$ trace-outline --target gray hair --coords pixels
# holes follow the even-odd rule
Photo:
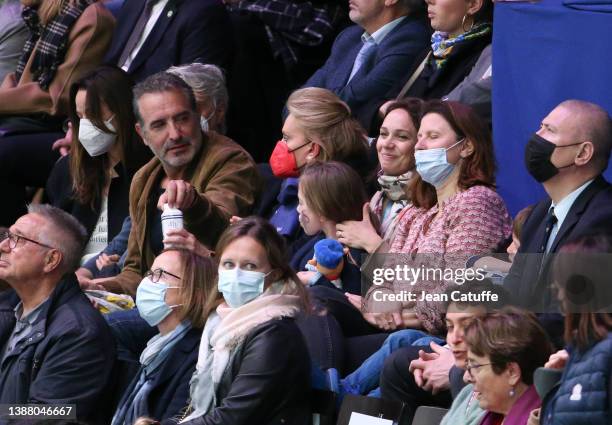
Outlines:
[[[175,90],[183,93],[188,100],[192,113],[197,111],[196,101],[194,93],[190,86],[181,78],[173,74],[164,71],[152,75],[136,85],[133,90],[134,97],[133,102],[133,107],[136,118],[142,127],[144,125],[138,104],[139,99],[145,94],[166,92]]]
[[[188,65],[174,66],[168,69],[167,72],[178,76],[184,80],[193,90],[197,101],[204,101],[204,97],[210,99],[215,107],[219,106],[225,109],[229,101],[228,90],[227,92],[226,81],[223,72],[218,66],[210,64],[193,63]]]
[[[65,273],[74,271],[79,267],[81,256],[87,241],[87,234],[85,229],[76,218],[64,211],[51,205],[45,204],[30,204],[28,207],[28,213],[41,216],[49,226],[38,231],[38,238],[44,243],[59,250],[62,254],[62,260],[61,267]]]

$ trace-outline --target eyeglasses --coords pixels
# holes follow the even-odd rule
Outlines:
[[[472,369],[477,369],[484,366],[492,365],[492,363],[478,364],[472,364],[468,363],[466,367],[466,369],[468,373],[471,378],[474,378],[474,374],[472,373]]]
[[[55,249],[55,248],[24,236],[15,234],[9,231],[6,231],[0,234],[0,242],[6,239],[10,240],[9,241],[9,248],[14,249],[17,247],[21,240],[27,241],[50,249]]]
[[[150,270],[145,273],[145,277],[149,278],[153,283],[157,283],[160,279],[163,274],[166,274],[175,278],[179,280],[183,279],[182,278],[169,272],[168,272],[161,268],[159,268],[154,270]]]

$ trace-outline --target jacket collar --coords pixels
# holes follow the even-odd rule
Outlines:
[[[579,220],[593,197],[603,189],[609,186],[608,182],[601,176],[596,177],[592,183],[587,186],[574,202],[569,211],[551,246],[550,252],[556,252],[561,242]],[[552,202],[548,202],[549,206]]]
[[[198,329],[192,328],[176,345],[171,356],[174,357],[171,361],[165,361],[159,374],[158,374],[153,382],[153,386],[156,387],[172,379],[176,374],[180,368],[184,366],[183,361],[192,353],[197,352],[202,332],[202,329]]]
[[[47,323],[49,318],[59,306],[61,306],[80,293],[82,294],[78,281],[74,273],[70,273],[63,276],[50,295],[48,301],[44,303],[36,320],[32,326],[30,337],[17,347],[15,351],[9,357],[20,354],[25,348],[38,342],[45,338],[47,329]],[[1,304],[0,311],[4,314],[6,309],[14,302],[13,309],[20,300],[14,290],[9,290],[8,293],[0,303]],[[2,321],[3,328],[0,334],[4,339],[8,338],[15,325],[15,319],[13,314],[12,322]],[[12,325],[7,328],[8,323]]]
[[[177,14],[178,9],[183,0],[169,0],[141,48],[130,66],[130,72],[132,72],[139,67],[151,56],[162,39],[168,27]]]

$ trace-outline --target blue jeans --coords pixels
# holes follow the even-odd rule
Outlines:
[[[380,349],[369,357],[360,367],[340,381],[340,392],[346,394],[346,393],[366,395],[374,397],[380,397],[379,380],[385,360],[391,353],[400,348],[413,345],[416,346],[428,346],[432,340],[439,344],[445,344],[444,340],[421,331],[412,329],[406,329],[391,333],[386,339]]]

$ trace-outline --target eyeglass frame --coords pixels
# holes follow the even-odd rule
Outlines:
[[[470,364],[469,361],[466,365],[466,370],[471,378],[475,378],[474,374],[472,373],[472,369],[477,369],[484,366],[490,366],[494,364],[492,362],[488,363],[480,364]]]
[[[182,280],[182,278],[167,271],[162,268],[157,268],[154,270],[148,270],[144,275],[144,277],[146,277],[150,279],[152,283],[158,283],[164,273],[175,278],[179,280]]]
[[[22,235],[16,234],[8,230],[7,230],[0,233],[0,243],[6,239],[8,239],[8,244],[10,249],[13,250],[16,248],[19,243],[20,239],[42,246],[49,249],[58,249],[53,247],[32,239]]]

